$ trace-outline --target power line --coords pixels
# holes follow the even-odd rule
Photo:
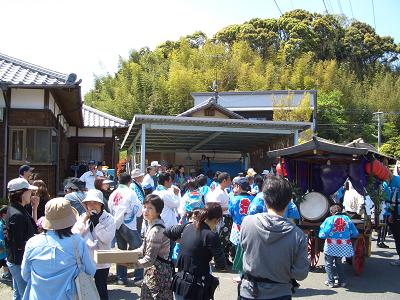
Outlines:
[[[329,13],[326,5],[325,0],[322,0],[325,8],[326,13],[328,14]]]
[[[352,17],[354,20],[354,16],[352,7],[351,0],[349,0],[350,9],[351,11]]]
[[[332,12],[333,15],[334,13],[333,7],[330,0],[328,0],[328,4]]]
[[[341,15],[343,15],[343,12],[340,0],[337,0],[338,5]]]
[[[279,10],[279,11],[282,16],[282,12],[279,6],[276,1],[277,0],[274,0],[275,4],[276,5],[278,10]]]
[[[292,10],[294,10],[293,0],[290,0],[291,4]]]
[[[376,24],[375,15],[374,2],[375,1],[371,0],[372,4],[373,17],[374,23],[374,28],[376,32]]]

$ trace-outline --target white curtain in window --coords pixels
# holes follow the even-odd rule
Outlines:
[[[83,161],[87,162],[91,160],[101,161],[105,160],[103,158],[103,145],[99,145],[87,144],[81,143],[83,144],[79,144],[79,161]]]

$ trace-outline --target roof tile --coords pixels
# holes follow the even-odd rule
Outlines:
[[[68,75],[53,71],[18,59],[10,57],[6,55],[0,53],[0,82],[3,82],[11,84],[42,85],[55,85],[59,84],[61,85],[66,84],[67,79]]]

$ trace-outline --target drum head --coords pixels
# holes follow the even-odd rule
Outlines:
[[[323,194],[316,192],[310,192],[304,196],[304,200],[300,204],[300,213],[304,219],[311,221],[318,221],[325,217],[329,210],[329,202],[327,198]]]

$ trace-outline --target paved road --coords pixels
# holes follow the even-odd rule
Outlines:
[[[331,299],[342,299],[351,300],[356,299],[377,300],[400,300],[400,267],[390,266],[389,261],[397,259],[393,240],[389,238],[387,242],[391,249],[383,249],[375,248],[375,242],[373,242],[372,256],[366,260],[364,272],[361,277],[356,277],[351,267],[346,265],[345,269],[347,277],[348,287],[330,289],[324,285],[325,278],[325,274],[323,266],[323,259],[320,260],[319,266],[315,272],[310,273],[306,280],[304,280],[294,296],[294,298],[300,298],[316,300]],[[236,285],[231,279],[237,275],[232,273],[215,273],[220,279],[221,284],[216,293],[215,300],[232,300],[236,299]],[[110,299],[138,299],[140,294],[139,288],[130,288],[113,285],[109,285],[110,295]],[[0,299],[11,299],[11,289],[0,282]]]

